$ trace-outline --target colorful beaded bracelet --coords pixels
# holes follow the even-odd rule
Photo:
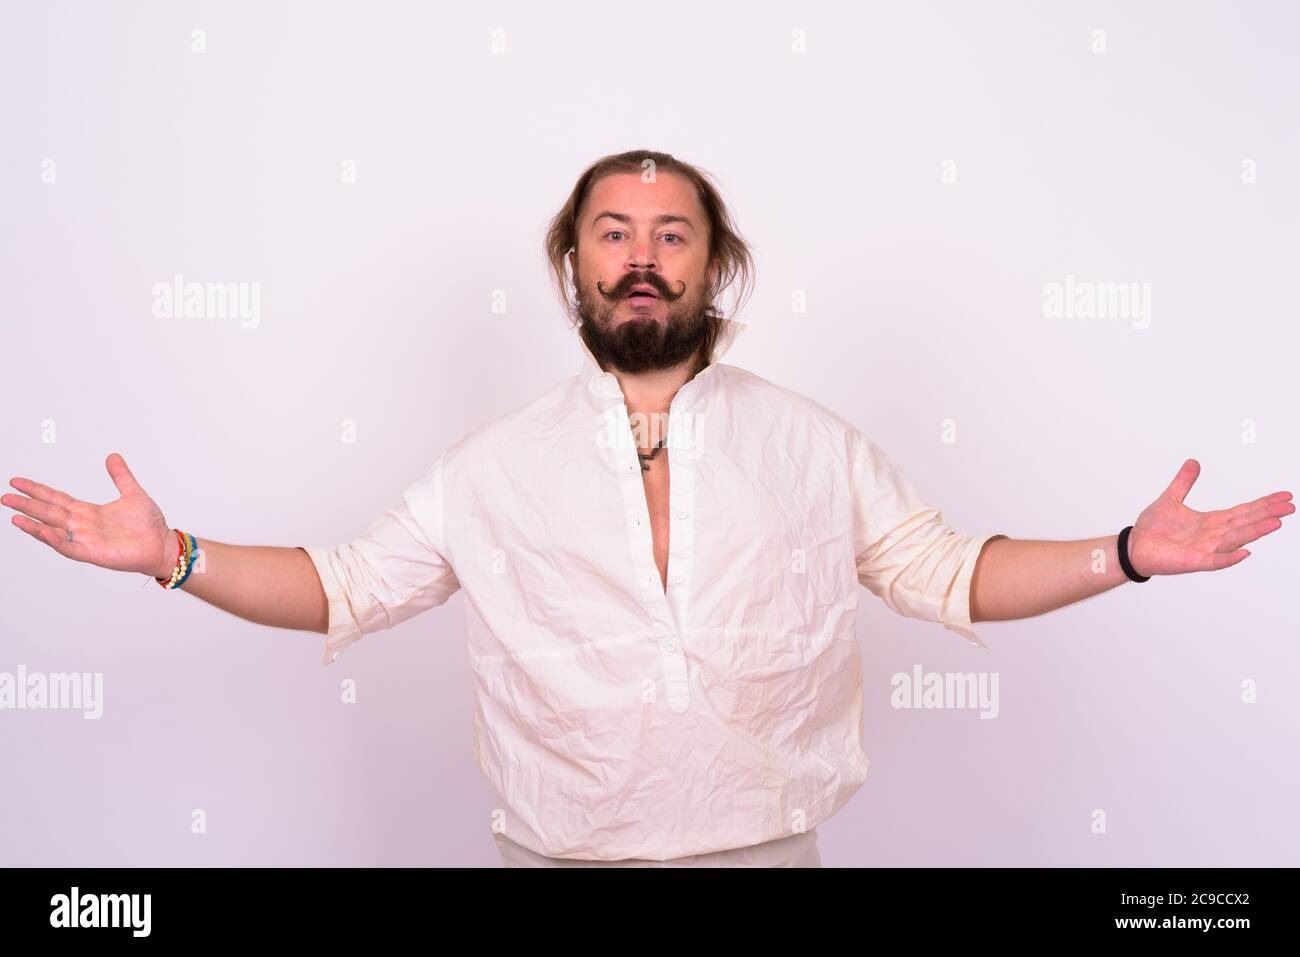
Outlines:
[[[188,540],[188,545],[187,554],[188,558],[186,571],[182,578],[177,582],[175,587],[180,587],[188,578],[192,572],[198,557],[198,548],[196,539],[192,534],[186,533]]]
[[[193,536],[184,533],[179,530],[175,530],[179,543],[178,553],[176,565],[168,579],[154,578],[163,589],[174,589],[180,586],[189,576],[192,570],[197,549],[197,543]]]
[[[169,578],[155,578],[162,588],[173,588],[183,572],[186,564],[185,555],[188,544],[183,533],[177,529],[173,529],[178,541],[178,554],[175,566]]]

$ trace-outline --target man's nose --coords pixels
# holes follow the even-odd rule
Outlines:
[[[627,264],[628,270],[655,270],[657,266],[653,245],[648,240],[641,240],[634,245],[629,254]]]

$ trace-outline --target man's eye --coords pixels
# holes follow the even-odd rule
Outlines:
[[[677,245],[684,241],[683,237],[679,234],[671,233],[666,233],[662,238],[675,240],[669,245]],[[623,236],[625,232],[618,230],[611,230],[605,234],[605,238],[617,241],[617,238]]]

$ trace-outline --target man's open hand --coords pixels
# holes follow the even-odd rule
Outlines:
[[[6,494],[0,497],[0,503],[23,513],[12,517],[13,524],[68,558],[116,570],[145,573],[159,578],[169,575],[179,545],[160,510],[135,479],[121,455],[112,452],[106,459],[106,467],[120,495],[116,501],[99,505],[75,499],[64,492],[21,477],[12,478],[10,484],[25,495]]]
[[[1291,491],[1279,491],[1231,508],[1200,513],[1182,503],[1201,470],[1196,459],[1188,459],[1159,498],[1138,516],[1128,540],[1129,558],[1135,572],[1143,576],[1168,575],[1221,569],[1237,564],[1251,554],[1243,546],[1281,527],[1282,517],[1295,511]]]

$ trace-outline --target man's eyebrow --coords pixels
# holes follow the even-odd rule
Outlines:
[[[683,223],[694,231],[695,227],[691,220],[685,216],[674,214],[661,214],[653,219],[655,226],[673,222]],[[631,223],[631,217],[625,214],[609,211],[603,211],[594,218],[593,224],[605,216],[623,223]]]

